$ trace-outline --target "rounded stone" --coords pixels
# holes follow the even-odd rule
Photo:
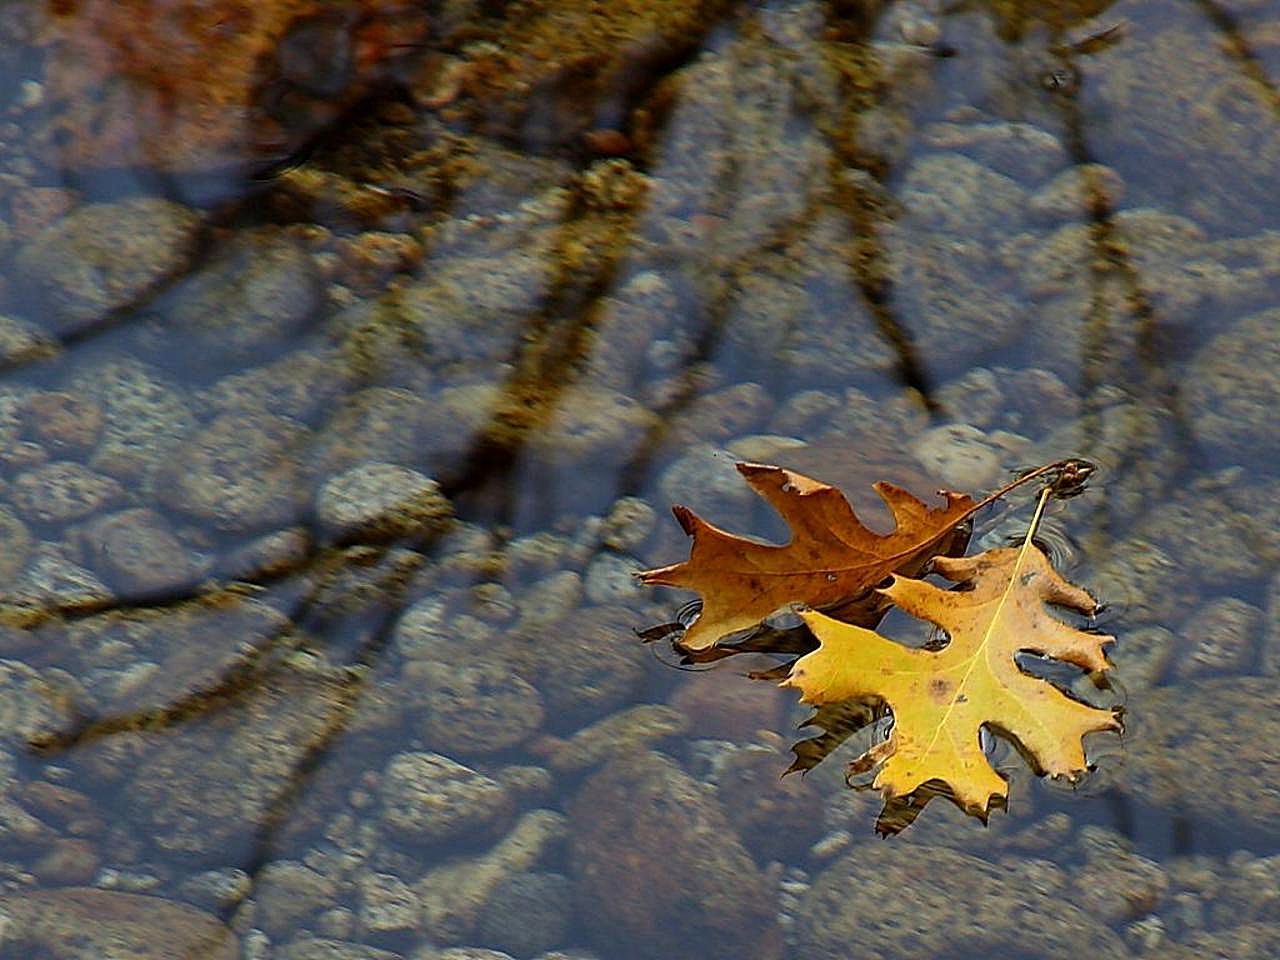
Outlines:
[[[438,483],[415,470],[389,463],[374,462],[360,465],[327,481],[317,495],[315,509],[317,521],[335,538],[385,541],[428,534],[442,529],[452,515],[451,505],[441,492]]]
[[[797,907],[795,934],[800,954],[811,960],[844,960],[855,943],[860,953],[886,960],[910,960],[924,956],[944,956],[951,960],[983,960],[991,956],[1014,955],[1042,960],[1076,955],[1119,960],[1129,955],[1115,934],[1084,912],[1021,881],[994,863],[952,850],[881,842],[873,838],[841,857],[818,877]]]
[[[1184,383],[1186,409],[1193,411],[1191,426],[1196,439],[1210,450],[1235,462],[1265,464],[1280,456],[1280,432],[1260,428],[1280,405],[1280,339],[1276,332],[1280,327],[1280,307],[1240,320],[1201,349],[1188,370]]]
[[[177,590],[194,582],[208,570],[208,560],[185,547],[174,534],[165,518],[153,510],[139,508],[114,513],[94,519],[79,532],[77,538],[85,563],[113,589],[123,595],[155,595]]]
[[[512,799],[508,790],[497,781],[438,753],[411,752],[396,754],[385,766],[378,790],[383,810],[383,822],[403,838],[426,844],[460,840],[497,831],[511,815]]]
[[[478,921],[477,939],[480,943],[518,957],[534,957],[563,944],[567,934],[572,911],[571,881],[566,877],[555,873],[519,873],[504,879],[493,891]]]
[[[56,330],[75,330],[135,304],[165,279],[187,266],[199,235],[200,218],[194,211],[165,199],[142,197],[114,203],[95,203],[80,207],[39,234],[19,252],[17,269],[43,297]]]
[[[155,481],[159,497],[170,508],[223,529],[246,531],[286,525],[300,515],[305,496],[304,473],[297,459],[310,432],[297,421],[269,414],[227,413],[194,432],[160,468]]]
[[[538,630],[536,642],[523,645],[515,657],[516,669],[537,687],[548,711],[548,726],[557,731],[573,729],[597,719],[636,695],[644,682],[649,655],[635,635],[636,617],[628,608],[619,606],[598,606],[579,609]]]
[[[164,462],[178,442],[194,428],[196,423],[184,393],[149,366],[133,359],[117,359],[93,364],[71,379],[65,387],[69,393],[91,399],[103,410],[104,422],[101,437],[90,461],[93,468],[122,480],[137,482],[155,465]]]
[[[173,290],[170,310],[153,334],[157,347],[170,356],[176,350],[198,355],[206,365],[219,355],[240,359],[250,358],[279,345],[313,319],[323,302],[322,284],[313,261],[297,242],[270,229],[243,233],[202,261],[198,269]]]
[[[32,537],[25,523],[7,508],[0,506],[0,544],[4,545],[0,553],[0,584],[8,586],[25,566],[32,547]]]
[[[266,864],[257,876],[253,891],[257,905],[255,924],[273,937],[288,936],[304,920],[334,905],[338,891],[337,884],[330,878],[297,861],[277,860]]]
[[[1189,678],[1225,673],[1240,674],[1247,672],[1253,665],[1261,644],[1264,616],[1262,610],[1238,598],[1226,597],[1211,600],[1201,606],[1179,631],[1179,651],[1173,659],[1175,676]]]
[[[1161,688],[1148,693],[1139,704],[1132,704],[1126,717],[1126,763],[1119,771],[1129,787],[1151,805],[1214,823],[1273,836],[1280,831],[1280,698],[1274,678],[1246,677],[1215,677],[1176,687]]]
[[[132,960],[160,960],[197,955],[208,960],[238,960],[240,954],[237,936],[215,917],[194,908],[154,897],[86,888],[70,887],[61,889],[16,893],[0,898],[0,914],[4,919],[4,953],[16,957],[57,957],[61,960],[99,960],[106,957],[128,957]]]
[[[117,481],[73,461],[56,461],[16,476],[10,488],[9,497],[16,510],[29,521],[56,524],[82,519],[118,501],[123,495],[123,490]]]
[[[986,433],[969,424],[954,424],[930,429],[921,434],[911,445],[912,454],[921,465],[949,489],[962,492],[976,492],[990,487],[1000,477],[1001,463],[997,451],[988,444]]]
[[[434,749],[457,755],[468,756],[499,752],[518,745],[541,729],[545,710],[537,691],[506,664],[497,660],[482,660],[460,665],[417,660],[406,664],[401,675],[412,703],[424,709],[420,729],[424,742]]]
[[[709,960],[763,960],[781,955],[781,941],[775,922],[776,907],[768,883],[736,837],[714,795],[668,759],[649,751],[617,759],[589,778],[571,803],[570,857],[579,915],[591,940],[611,956],[630,958],[705,958]]]
[[[104,421],[103,410],[94,400],[63,392],[43,392],[32,397],[26,404],[25,415],[27,429],[45,446],[56,453],[89,449],[96,443]]]

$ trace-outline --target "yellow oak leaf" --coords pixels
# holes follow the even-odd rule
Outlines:
[[[688,651],[706,650],[725,637],[753,627],[779,608],[795,603],[830,609],[859,597],[892,573],[916,574],[935,555],[946,552],[963,537],[955,529],[978,505],[967,495],[943,491],[945,505],[934,508],[897,486],[882,482],[873,486],[893,515],[894,529],[882,535],[864,527],[841,492],[833,486],[778,466],[738,462],[737,469],[756,492],[769,502],[788,524],[793,538],[785,545],[768,544],[731,534],[705,521],[682,505],[672,511],[692,541],[689,560],[640,573],[641,582],[694,590],[704,598],[701,611],[678,645]]]
[[[1093,613],[1097,604],[1087,592],[1067,582],[1029,538],[1020,548],[993,549],[969,558],[935,558],[934,570],[965,588],[945,591],[928,583],[899,576],[880,592],[905,612],[943,628],[950,640],[943,649],[912,649],[868,630],[807,610],[800,614],[821,645],[797,661],[783,685],[798,688],[804,702],[819,705],[879,697],[893,711],[893,725],[888,738],[850,765],[857,772],[878,768],[873,784],[890,802],[934,781],[944,782],[959,807],[985,818],[993,798],[1007,799],[1008,783],[991,767],[980,743],[980,730],[984,725],[1012,738],[1039,772],[1075,780],[1088,769],[1081,739],[1090,732],[1121,729],[1117,711],[1095,708],[1068,697],[1049,682],[1022,672],[1014,658],[1021,651],[1037,653],[1096,672],[1109,668],[1104,649],[1113,637],[1083,632],[1050,615],[1046,603]]]

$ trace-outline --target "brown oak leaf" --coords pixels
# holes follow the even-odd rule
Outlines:
[[[945,505],[934,508],[897,486],[883,482],[873,485],[893,516],[893,530],[877,534],[862,524],[839,489],[779,466],[743,462],[735,465],[754,490],[769,502],[788,524],[793,538],[785,545],[769,544],[731,534],[705,521],[683,506],[672,507],[675,517],[692,540],[689,560],[640,573],[641,582],[694,590],[702,596],[702,609],[678,645],[689,651],[706,650],[728,636],[751,629],[778,609],[793,603],[830,611],[863,595],[890,574],[916,575],[932,557],[948,552],[961,535],[955,528],[979,506],[967,495],[943,491]]]

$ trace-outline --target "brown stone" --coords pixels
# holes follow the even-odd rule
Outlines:
[[[103,956],[129,957],[133,960],[168,960],[197,956],[205,960],[237,960],[239,954],[237,935],[214,917],[191,907],[156,898],[87,888],[67,888],[29,892],[0,898],[0,912],[6,916],[5,956],[54,956],[67,960],[100,960]]]
[[[660,754],[645,752],[616,760],[588,780],[571,805],[570,854],[581,915],[594,942],[613,957],[657,960],[772,960],[781,954],[781,940],[775,920],[778,909],[771,886],[736,837],[713,793]]]
[[[371,89],[393,57],[419,43],[426,34],[425,18],[413,5],[385,0],[275,0],[253,3],[240,0],[87,0],[78,3],[53,5],[45,80],[52,109],[44,138],[54,162],[80,169],[139,164],[177,173],[252,168],[284,158]]]

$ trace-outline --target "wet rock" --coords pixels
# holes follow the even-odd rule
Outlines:
[[[630,451],[641,447],[648,432],[656,425],[656,416],[633,398],[615,392],[585,387],[571,387],[558,396],[547,422],[528,434],[528,451],[555,473],[553,486],[561,509],[581,509],[581,503],[599,503],[601,478],[596,465],[625,459]]]
[[[648,502],[638,497],[626,497],[616,500],[606,515],[601,532],[601,541],[603,545],[612,549],[625,551],[635,549],[644,543],[652,533],[657,521],[656,512]]]
[[[241,361],[271,352],[313,321],[323,302],[322,283],[314,262],[298,242],[273,229],[238,233],[231,241],[202,260],[198,268],[171,291],[168,311],[154,326],[150,338],[166,360],[176,355],[198,359],[203,369],[213,367],[217,361]]]
[[[15,317],[5,314],[0,314],[0,367],[7,368],[23,366],[54,358],[60,353],[61,348],[55,340],[33,326]]]
[[[1193,685],[1157,689],[1144,698],[1140,711],[1133,709],[1134,735],[1126,737],[1126,762],[1119,772],[1132,789],[1154,806],[1217,823],[1232,831],[1256,831],[1274,835],[1280,818],[1280,758],[1276,755],[1280,738],[1280,702],[1273,678],[1226,677],[1201,680]]]
[[[1153,506],[1136,528],[1138,534],[1154,542],[1181,564],[1199,583],[1232,589],[1240,583],[1257,580],[1280,561],[1280,482],[1253,483],[1236,468],[1199,477],[1186,487]]]
[[[452,516],[452,507],[442,493],[437,482],[414,470],[393,464],[373,462],[360,465],[327,481],[317,495],[315,510],[317,521],[335,538],[384,541],[439,532]]]
[[[1201,960],[1208,957],[1236,960],[1268,960],[1280,951],[1280,931],[1273,922],[1256,922],[1213,931],[1196,931],[1182,943],[1164,943],[1159,946],[1159,956],[1164,960]]]
[[[936,123],[928,125],[921,132],[922,141],[932,147],[962,153],[994,172],[1028,183],[1040,181],[1068,162],[1067,154],[1060,140],[1050,132],[1031,124],[1018,122],[966,123]]]
[[[500,783],[440,754],[430,753],[401,753],[391,758],[383,772],[379,790],[385,824],[402,837],[418,843],[438,843],[483,835],[500,828],[511,812],[513,799]]]
[[[1108,657],[1113,664],[1115,677],[1126,693],[1132,694],[1147,690],[1159,684],[1164,676],[1179,644],[1179,639],[1169,630],[1156,626],[1141,626],[1134,629],[1124,629],[1122,639],[1108,651]]]
[[[1049,220],[1088,220],[1097,209],[1114,210],[1124,195],[1124,182],[1114,169],[1099,163],[1088,163],[1074,166],[1064,171],[1032,195],[1029,201],[1029,209],[1039,217]]]
[[[977,368],[944,385],[936,391],[935,400],[950,418],[960,423],[982,428],[988,427],[996,421],[1010,404],[1004,394],[1000,380],[993,371],[985,368]]]
[[[635,695],[644,681],[647,654],[635,638],[636,617],[626,607],[598,606],[579,609],[538,630],[531,643],[514,653],[516,667],[520,674],[536,686],[547,709],[549,727],[558,731],[573,729],[600,717]]]
[[[447,944],[465,942],[496,887],[512,874],[531,869],[545,856],[550,848],[564,838],[567,828],[565,816],[550,810],[535,810],[523,815],[506,837],[488,852],[478,857],[453,861],[431,869],[414,887],[423,908],[422,919],[426,933],[438,943]]]
[[[305,495],[304,473],[298,459],[309,433],[299,422],[270,414],[226,413],[198,430],[175,451],[170,461],[159,469],[155,481],[159,497],[169,508],[222,529],[245,531],[286,525],[300,515]]]
[[[967,960],[1008,953],[1046,958],[1079,955],[1119,960],[1129,955],[1118,938],[1096,919],[988,861],[947,849],[882,843],[872,840],[853,849],[821,874],[798,906],[795,934],[801,953],[816,960],[848,957],[848,944],[887,960],[904,960],[925,955]],[[1028,941],[1028,930],[1034,930],[1034,943]],[[849,895],[854,888],[862,892],[857,898]]]
[[[1227,597],[1214,599],[1202,605],[1197,611],[1179,630],[1180,641],[1173,662],[1174,674],[1180,678],[1191,678],[1225,673],[1238,674],[1249,672],[1255,663],[1263,632],[1263,611],[1252,605],[1236,598]]]
[[[124,787],[125,800],[135,812],[140,826],[159,849],[177,854],[206,856],[216,852],[220,859],[233,858],[233,849],[247,850],[272,813],[279,796],[288,789],[311,750],[348,719],[350,711],[346,688],[324,678],[283,672],[235,700],[207,714],[199,725],[184,724],[182,738],[159,737],[132,779]]]
[[[215,912],[235,907],[252,893],[253,881],[245,870],[237,868],[225,868],[203,872],[188,878],[180,886],[180,895],[198,907]]]
[[[645,566],[634,558],[610,552],[602,552],[589,565],[584,576],[584,591],[587,601],[596,604],[620,604],[634,601],[641,597],[643,592],[635,577]]]
[[[1026,202],[1026,191],[1012,180],[960,154],[936,154],[923,157],[913,163],[902,186],[900,196],[908,211],[913,235],[923,231],[941,231],[956,237],[982,237],[997,233],[1006,235],[1011,223],[1017,223]]]
[[[571,803],[571,856],[577,904],[589,936],[613,955],[671,958],[776,957],[782,947],[774,921],[775,908],[764,878],[736,838],[712,794],[667,759],[651,752],[616,760],[588,780]]]
[[[358,916],[361,928],[370,934],[378,935],[399,931],[412,931],[417,928],[421,907],[412,888],[398,877],[390,874],[372,873],[361,876],[358,881],[360,899]]]
[[[450,755],[470,756],[501,751],[521,743],[541,727],[544,715],[543,705],[536,690],[500,660],[483,660],[465,664],[443,664],[419,660],[405,665],[401,682],[409,685],[408,702],[424,711],[419,729],[426,745]]]
[[[447,398],[429,399],[403,389],[375,387],[360,391],[345,398],[341,406],[317,432],[317,439],[309,456],[319,474],[332,475],[368,461],[381,461],[416,467],[436,459],[454,469],[458,462],[449,462],[451,456],[459,455],[470,441],[472,432],[488,419],[488,407],[464,403],[450,404]],[[472,396],[468,400],[479,401],[480,397]]]
[[[927,430],[912,442],[911,449],[917,461],[949,489],[960,491],[980,491],[993,486],[1001,473],[1001,457],[988,441],[987,434],[970,424],[955,424]]]
[[[1066,897],[1088,915],[1109,924],[1139,919],[1154,914],[1161,905],[1170,885],[1169,878],[1161,865],[1134,852],[1131,845],[1120,835],[1104,828],[1085,826],[1081,832],[1080,843],[1086,858],[1085,864],[1073,873]]]
[[[459,105],[482,130],[518,138],[522,143],[539,148],[565,144],[594,128],[623,128],[628,106],[663,75],[662,65],[679,62],[694,52],[730,6],[721,0],[639,2],[632,0],[597,8],[558,0],[513,21],[503,33],[501,47],[479,58],[467,73],[466,91],[470,96]]]
[[[334,351],[300,349],[292,351],[278,360],[224,377],[213,384],[202,396],[203,401],[216,412],[269,410],[274,413],[307,422],[344,394],[351,382],[350,374]]]
[[[308,938],[293,941],[275,950],[273,955],[276,960],[402,960],[401,954],[369,946],[364,944],[324,938]]]
[[[713,523],[730,529],[746,527],[755,496],[734,466],[735,459],[730,452],[708,445],[696,445],[667,468],[659,479],[661,502],[683,504]]]
[[[156,198],[138,198],[118,202],[84,205],[47,229],[19,251],[16,268],[27,277],[33,292],[42,295],[51,331],[59,334],[83,328],[107,317],[112,312],[140,304],[162,283],[185,268],[193,254],[200,227],[199,215],[184,206]]]
[[[49,391],[36,394],[27,402],[25,416],[27,429],[41,444],[56,454],[83,451],[94,447],[104,421],[104,415],[99,405],[92,400],[62,392]]]
[[[1213,453],[1239,463],[1267,464],[1280,454],[1280,441],[1273,431],[1257,429],[1280,403],[1280,342],[1275,335],[1280,323],[1279,309],[1264,312],[1239,321],[1202,348],[1188,370],[1185,386],[1188,409],[1193,411],[1191,425],[1196,439]]]
[[[8,606],[13,614],[21,619],[24,610],[37,622],[50,613],[88,612],[107,606],[115,599],[112,591],[90,571],[76,563],[56,544],[42,542],[35,547],[24,570],[0,592],[0,604]]]
[[[211,960],[240,960],[237,935],[211,914],[159,898],[93,889],[69,887],[64,889],[26,892],[0,897],[0,914],[6,919],[3,940],[4,951],[15,956],[47,956],[73,960],[100,960],[105,957],[127,956],[133,960],[171,960],[176,957],[200,955]]]
[[[140,508],[110,514],[94,519],[77,533],[76,537],[85,563],[114,590],[123,595],[152,596],[174,591],[192,584],[208,571],[210,564],[208,559],[190,550],[179,541],[164,517],[152,510]]]
[[[32,547],[32,537],[25,523],[7,508],[0,506],[0,543],[4,543],[4,549],[0,553],[0,589],[9,584],[25,566]]]
[[[347,0],[331,4],[294,0],[243,8],[234,4],[184,2],[169,7],[152,0],[131,0],[125,8],[110,0],[95,0],[59,11],[48,24],[51,42],[44,79],[51,99],[57,106],[39,137],[54,165],[81,169],[136,165],[173,173],[210,173],[252,170],[284,159],[365,94],[385,73],[388,62],[423,38],[426,19],[419,13],[382,0]]]
[[[119,483],[78,463],[70,461],[56,461],[26,472],[15,478],[10,488],[9,497],[17,511],[27,520],[42,523],[59,524],[81,519],[115,503],[123,497],[123,490]]]
[[[692,675],[676,686],[669,699],[670,704],[685,717],[690,729],[695,730],[699,736],[717,738],[741,743],[754,740],[759,730],[776,730],[782,725],[784,712],[793,700],[774,684],[757,681],[725,671],[717,671],[715,676]]]
[[[478,942],[517,957],[532,957],[563,944],[568,931],[572,910],[571,880],[559,873],[517,873],[497,885],[479,918],[475,935]]]
[[[1096,99],[1095,109],[1126,118],[1097,142],[1098,154],[1110,158],[1135,193],[1140,189],[1154,203],[1184,210],[1192,217],[1235,235],[1255,225],[1269,225],[1275,203],[1266,179],[1280,161],[1280,141],[1268,96],[1239,71],[1233,58],[1222,50],[1202,43],[1194,30],[1172,26],[1081,60],[1085,86]],[[1169,64],[1179,64],[1175,77],[1170,75]]]
[[[767,421],[774,407],[773,400],[765,389],[757,383],[740,383],[701,396],[681,413],[672,430],[664,439],[673,444],[682,446],[697,442],[721,444],[733,438],[750,433]]]
[[[728,819],[746,847],[761,865],[777,860],[787,863],[803,862],[810,847],[824,834],[822,794],[816,783],[801,776],[782,776],[792,758],[785,748],[750,745],[731,753],[718,768],[716,783],[717,794]]]
[[[59,886],[76,886],[90,883],[97,874],[101,861],[95,845],[86,839],[64,838],[52,843],[49,847],[31,867],[32,874],[43,883]]]
[[[182,392],[147,365],[133,359],[121,358],[93,364],[71,378],[66,387],[71,394],[92,399],[102,408],[105,420],[101,439],[89,463],[95,469],[124,481],[138,481],[155,465],[164,461],[179,441],[194,428],[196,421]]]
[[[309,917],[333,905],[339,890],[333,880],[297,861],[279,860],[265,864],[258,876],[253,890],[257,906],[255,921],[260,928],[273,937],[285,937]]]
[[[71,722],[71,697],[74,693],[69,678],[55,671],[43,672],[18,661],[0,659],[0,742],[25,750],[28,743]]]
[[[92,709],[111,715],[156,711],[199,698],[203,693],[220,687],[276,644],[284,645],[289,620],[270,605],[230,593],[155,609],[139,608],[109,611],[77,620],[67,626],[67,640],[82,652],[81,663],[93,670],[93,679],[85,684]]]
[[[653,745],[658,741],[681,734],[690,728],[686,718],[678,711],[662,705],[641,704],[618,711],[576,732],[566,739],[551,737],[540,738],[533,746],[534,751],[545,756],[550,767],[562,773],[579,771]]]

